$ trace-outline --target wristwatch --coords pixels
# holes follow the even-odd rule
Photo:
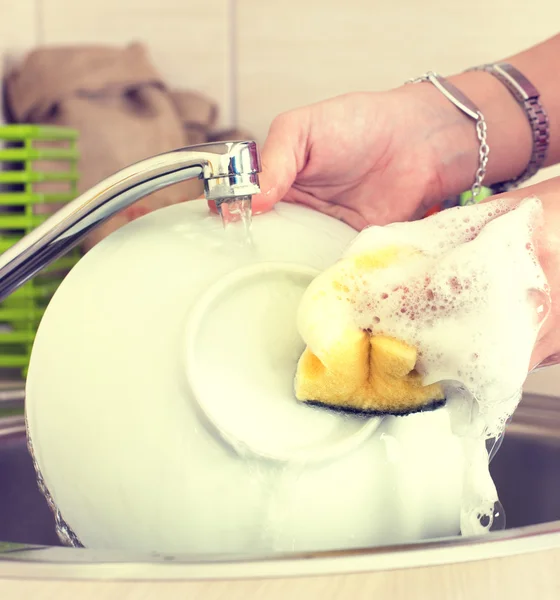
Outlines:
[[[533,144],[530,160],[524,172],[513,180],[492,185],[493,192],[499,193],[516,187],[537,173],[545,161],[549,143],[549,122],[547,114],[539,99],[540,94],[534,85],[519,71],[509,63],[501,62],[494,64],[487,64],[468,69],[470,71],[485,71],[497,78],[510,92],[526,114],[531,128]]]

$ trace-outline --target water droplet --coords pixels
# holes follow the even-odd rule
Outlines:
[[[490,531],[500,531],[506,529],[506,520],[505,513],[503,507],[499,501],[495,501],[494,508],[492,519],[490,526]]]
[[[551,309],[551,300],[549,295],[545,290],[531,289],[528,294],[530,303],[534,308],[535,312],[536,326],[542,324],[549,314]]]

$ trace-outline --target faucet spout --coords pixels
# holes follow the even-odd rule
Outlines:
[[[196,178],[203,179],[206,198],[215,201],[217,205],[239,197],[249,197],[260,192],[258,177],[261,168],[257,144],[253,141],[233,141],[192,146],[157,155],[134,164],[110,176],[75,199],[15,244],[0,256],[0,300],[2,300],[47,266],[74,247],[91,231],[122,210],[149,194],[180,181]]]

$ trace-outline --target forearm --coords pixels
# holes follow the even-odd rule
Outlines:
[[[511,180],[521,174],[526,168],[530,158],[532,146],[531,130],[526,114],[505,86],[492,75],[485,72],[467,72],[446,77],[478,106],[484,116],[488,126],[488,140],[490,152],[485,184],[489,184]],[[473,121],[459,111],[435,89],[429,90],[427,84],[414,92],[430,99],[435,109],[449,113],[447,137],[437,141],[442,153],[441,160],[446,162],[446,168],[443,172],[443,186],[445,194],[452,195],[470,189],[478,163],[478,144]],[[505,59],[525,75],[539,91],[541,102],[547,112],[550,123],[550,143],[544,167],[560,162],[560,79],[556,75],[560,69],[560,34],[521,53]]]

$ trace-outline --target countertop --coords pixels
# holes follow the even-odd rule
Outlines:
[[[59,581],[0,580],[0,597],[8,599],[61,600],[151,600],[155,598],[192,600],[284,600],[292,598],[296,600],[369,600],[373,598],[396,600],[480,600],[487,598],[494,600],[527,600],[531,598],[542,600],[557,600],[560,596],[560,548],[544,552],[461,564],[388,572],[335,575],[287,579],[171,582]]]

